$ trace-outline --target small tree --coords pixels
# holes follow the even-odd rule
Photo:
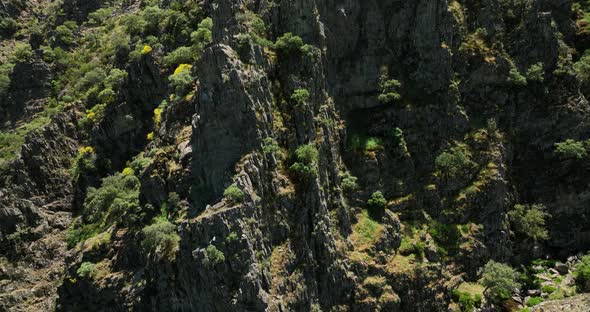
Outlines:
[[[288,53],[300,50],[304,43],[301,37],[292,34],[292,33],[288,32],[279,37],[274,45],[276,50],[283,53]]]
[[[508,214],[511,223],[516,231],[521,234],[531,238],[536,241],[548,239],[548,232],[545,227],[546,219],[551,216],[543,210],[546,208],[542,205],[523,205],[517,204]]]
[[[372,214],[374,215],[378,215],[384,210],[387,203],[387,201],[383,195],[381,191],[375,191],[368,200],[367,202],[367,206]]]
[[[452,148],[448,151],[446,151],[437,156],[435,160],[435,166],[438,171],[439,175],[447,177],[456,177],[461,175],[470,168],[474,164],[471,160],[471,154],[467,146],[462,144],[458,144],[458,145]]]
[[[244,197],[244,192],[234,183],[229,186],[223,193],[224,197],[235,203],[239,203],[243,201]]]
[[[142,231],[144,235],[144,238],[141,244],[144,249],[150,254],[154,254],[161,258],[165,257],[169,259],[174,259],[179,245],[180,238],[176,232],[176,226],[168,221],[160,219],[156,219],[158,220],[153,224],[145,227]]]
[[[519,289],[520,285],[517,281],[517,272],[509,266],[507,265],[490,260],[484,267],[479,282],[481,284],[485,287],[484,292],[484,296],[491,302],[496,304],[510,297],[513,291]]]
[[[205,252],[205,256],[203,259],[203,265],[206,267],[210,268],[215,266],[225,261],[225,257],[222,251],[220,251],[217,247],[213,245],[209,245],[206,249]]]
[[[299,176],[303,178],[309,178],[317,176],[317,164],[319,156],[319,152],[316,147],[312,144],[300,145],[295,152],[295,156],[296,160],[290,168],[293,171]]]

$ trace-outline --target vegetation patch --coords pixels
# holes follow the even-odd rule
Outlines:
[[[149,254],[155,255],[159,258],[164,258],[171,260],[175,259],[178,249],[180,238],[177,233],[175,225],[166,220],[156,219],[156,222],[147,226],[142,230],[144,237],[141,244],[145,251]]]
[[[318,172],[318,168],[319,152],[316,147],[312,144],[306,144],[298,147],[295,152],[295,162],[290,166],[291,171],[295,173],[299,177],[303,179],[309,179],[317,176]]]
[[[532,239],[536,241],[546,240],[550,237],[545,225],[546,219],[551,216],[546,212],[546,208],[542,205],[523,205],[517,204],[508,214],[511,223],[516,232]]]
[[[358,222],[353,226],[353,231],[350,237],[356,251],[367,251],[372,248],[382,235],[383,225],[376,221],[371,218],[365,209],[361,214],[357,215]]]
[[[384,149],[383,141],[380,138],[360,135],[354,133],[350,138],[348,142],[348,149],[355,152],[359,154],[370,156],[375,154],[375,153]]]
[[[226,189],[223,194],[225,198],[229,200],[234,203],[241,203],[243,200],[245,195],[243,191],[234,183],[227,188]]]
[[[225,260],[225,256],[222,251],[220,251],[217,247],[213,245],[209,245],[206,249],[205,252],[205,256],[203,259],[203,265],[206,267],[211,268],[215,266],[224,262]]]

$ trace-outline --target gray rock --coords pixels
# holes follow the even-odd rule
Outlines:
[[[569,273],[569,267],[565,264],[561,262],[557,262],[556,261],[555,268],[561,275],[565,275]]]

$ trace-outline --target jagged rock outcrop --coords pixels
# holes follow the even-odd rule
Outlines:
[[[51,89],[52,72],[48,64],[40,61],[34,61],[36,62],[17,63],[12,71],[10,86],[6,94],[0,101],[0,112],[3,116],[0,118],[1,128],[5,129],[9,125],[14,126],[16,122],[23,118],[29,117],[42,110]]]
[[[71,158],[78,153],[77,130],[73,127],[76,117],[73,111],[67,111],[54,117],[50,124],[28,135],[18,158],[13,162],[4,174],[0,189],[0,249],[2,255],[0,262],[0,288],[2,292],[0,299],[0,309],[10,311],[28,311],[49,310],[53,309],[56,292],[56,280],[62,276],[66,250],[65,233],[71,218],[73,188],[67,172],[71,164]]]

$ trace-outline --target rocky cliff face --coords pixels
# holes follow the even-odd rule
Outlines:
[[[537,258],[562,258],[588,250],[587,185],[589,124],[588,75],[583,55],[587,40],[581,3],[569,1],[459,1],[437,0],[395,1],[268,1],[264,0],[168,1],[65,1],[2,5],[2,27],[11,30],[11,20],[23,22],[20,30],[3,34],[0,74],[7,73],[0,88],[0,170],[0,311],[442,311],[466,309],[454,294],[477,282],[481,268],[490,260],[525,266]],[[534,222],[519,215],[519,207],[538,213]],[[488,299],[486,309],[501,309]]]

